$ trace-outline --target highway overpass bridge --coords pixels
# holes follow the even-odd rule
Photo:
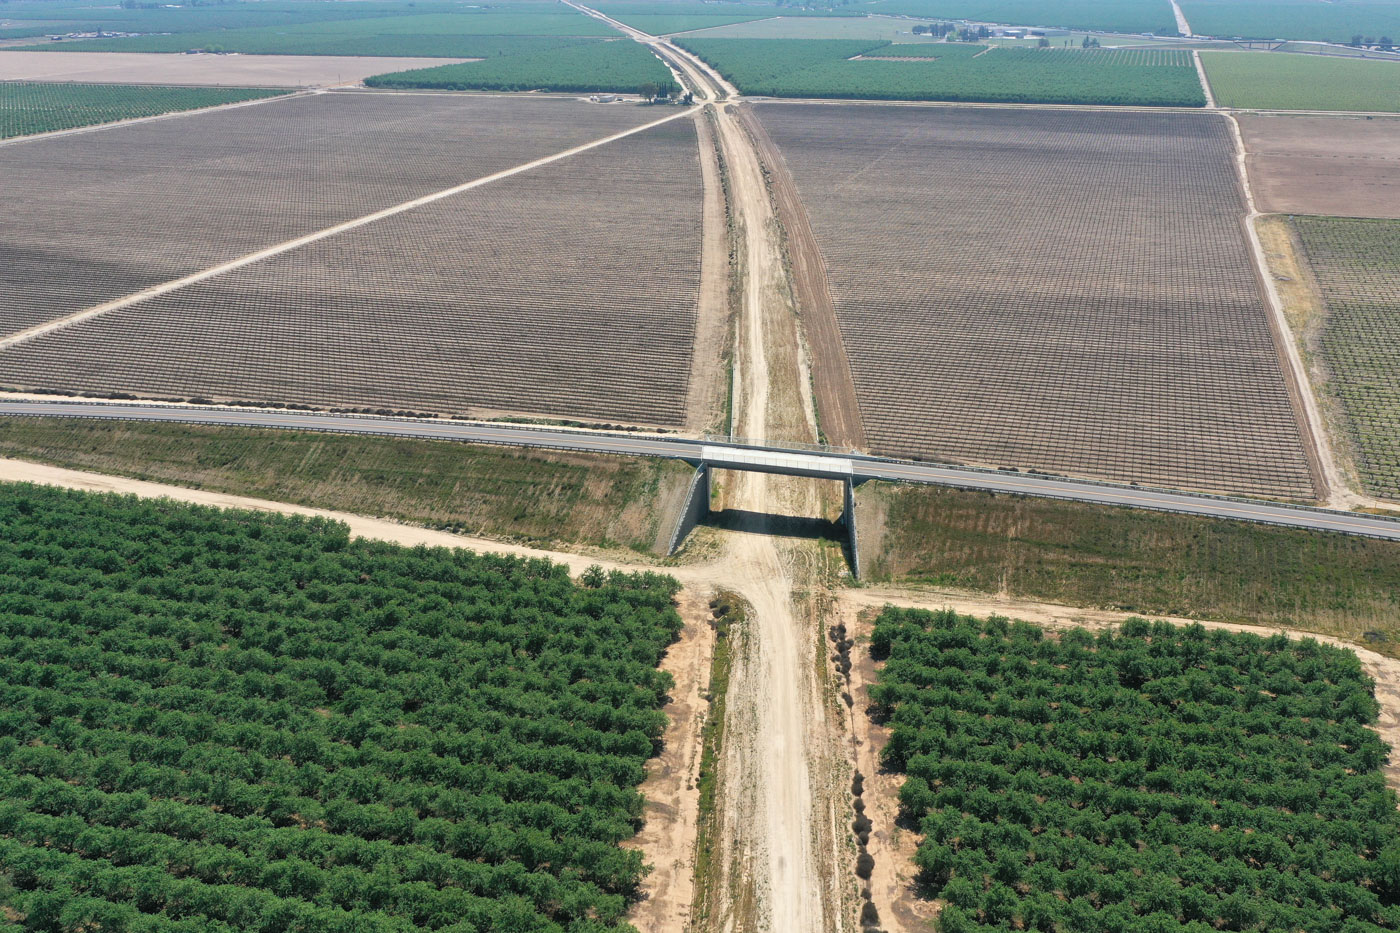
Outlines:
[[[697,467],[688,505],[677,526],[676,545],[708,510],[709,474],[715,469],[752,471],[842,481],[846,488],[846,516],[852,516],[853,487],[868,480],[934,484],[957,488],[1078,501],[1104,505],[1175,512],[1400,541],[1400,519],[1248,498],[1215,496],[1030,473],[891,459],[852,452],[645,433],[605,432],[532,425],[422,418],[346,415],[294,410],[100,401],[0,400],[0,417],[63,417],[305,430],[494,444],[617,455],[667,458],[686,461]],[[854,536],[854,520],[846,524]]]

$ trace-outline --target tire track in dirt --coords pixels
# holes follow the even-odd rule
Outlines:
[[[739,516],[720,560],[729,567],[728,584],[750,604],[749,650],[735,658],[730,677],[720,826],[724,869],[718,929],[806,933],[840,928],[842,895],[826,883],[842,872],[830,854],[840,846],[829,817],[835,806],[825,784],[814,776],[814,762],[828,762],[840,751],[833,741],[819,677],[819,638],[794,590],[809,591],[802,551],[816,546],[809,541],[779,541],[773,509],[796,515],[816,515],[821,507],[815,481],[740,472],[727,484],[725,505]],[[802,347],[776,221],[758,158],[732,107],[717,108],[716,128],[723,144],[735,216],[742,233],[743,283],[736,355],[742,379],[735,403],[736,431],[748,437],[812,440],[816,434],[802,401]]]
[[[749,106],[740,108],[740,121],[752,142],[765,171],[778,218],[782,228],[792,282],[812,359],[812,378],[824,441],[832,446],[865,449],[866,440],[851,368],[837,319],[824,262],[794,180],[781,153]]]

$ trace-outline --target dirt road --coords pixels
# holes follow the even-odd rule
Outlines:
[[[1255,225],[1261,215],[1256,206],[1247,169],[1247,152],[1238,121],[1232,114],[1224,113],[1224,119],[1228,120],[1235,140],[1238,181],[1246,203],[1247,215],[1243,220],[1257,275],[1264,288],[1269,315],[1269,322],[1279,356],[1280,366],[1294,403],[1295,412],[1313,472],[1316,495],[1325,506],[1344,509],[1348,507],[1346,482],[1338,466],[1322,421],[1316,394],[1285,316],[1282,300],[1268,266],[1267,258]]]
[[[823,259],[795,183],[781,153],[750,108],[741,108],[739,117],[766,169],[777,216],[781,223],[792,282],[812,360],[815,399],[823,440],[832,446],[864,449],[866,441],[850,364],[839,327]]]
[[[720,900],[727,908],[716,928],[740,931],[823,931],[843,928],[846,868],[839,861],[846,834],[837,814],[845,802],[832,793],[830,775],[844,766],[839,723],[828,722],[820,614],[811,610],[815,541],[776,537],[783,516],[814,517],[821,514],[823,491],[816,482],[744,472],[726,477],[724,507],[737,513],[736,533],[728,536],[721,560],[729,569],[728,584],[750,603],[749,650],[735,659],[727,702],[728,719],[720,826],[725,869]],[[812,442],[816,437],[799,326],[783,256],[780,233],[756,152],[732,107],[720,107],[715,120],[728,171],[733,212],[741,232],[743,283],[736,358],[739,375],[734,428],[745,437]]]

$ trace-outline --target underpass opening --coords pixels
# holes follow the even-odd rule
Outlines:
[[[854,506],[854,487],[859,481],[853,476],[850,461],[839,461],[840,466],[832,466],[829,460],[813,468],[813,473],[793,465],[792,458],[804,455],[764,454],[726,449],[723,466],[709,461],[696,461],[696,472],[689,495],[678,518],[672,545],[672,554],[680,549],[694,528],[701,525],[731,532],[813,540],[823,540],[839,544],[844,552],[853,577],[860,578]],[[832,519],[821,516],[793,515],[729,507],[713,509],[715,470],[808,476],[817,479],[835,479],[843,484],[843,507],[839,517]]]

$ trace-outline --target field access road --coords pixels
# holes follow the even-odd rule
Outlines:
[[[711,467],[828,478],[845,477],[916,483],[1198,515],[1395,540],[1400,540],[1400,520],[1369,514],[1087,481],[1046,475],[982,469],[899,460],[842,452],[796,450],[779,446],[757,446],[661,435],[612,433],[496,423],[340,415],[283,410],[241,409],[106,402],[15,401],[0,401],[0,416],[65,417],[303,430],[482,443],[617,455],[656,457],[708,463]],[[758,458],[789,462],[755,463]]]
[[[561,0],[566,5],[603,22],[636,41],[647,46],[673,70],[686,79],[682,84],[689,83],[696,98],[703,101],[714,101],[740,97],[737,89],[706,63],[692,54],[674,45],[668,38],[649,34],[610,17],[603,13],[573,0]]]

